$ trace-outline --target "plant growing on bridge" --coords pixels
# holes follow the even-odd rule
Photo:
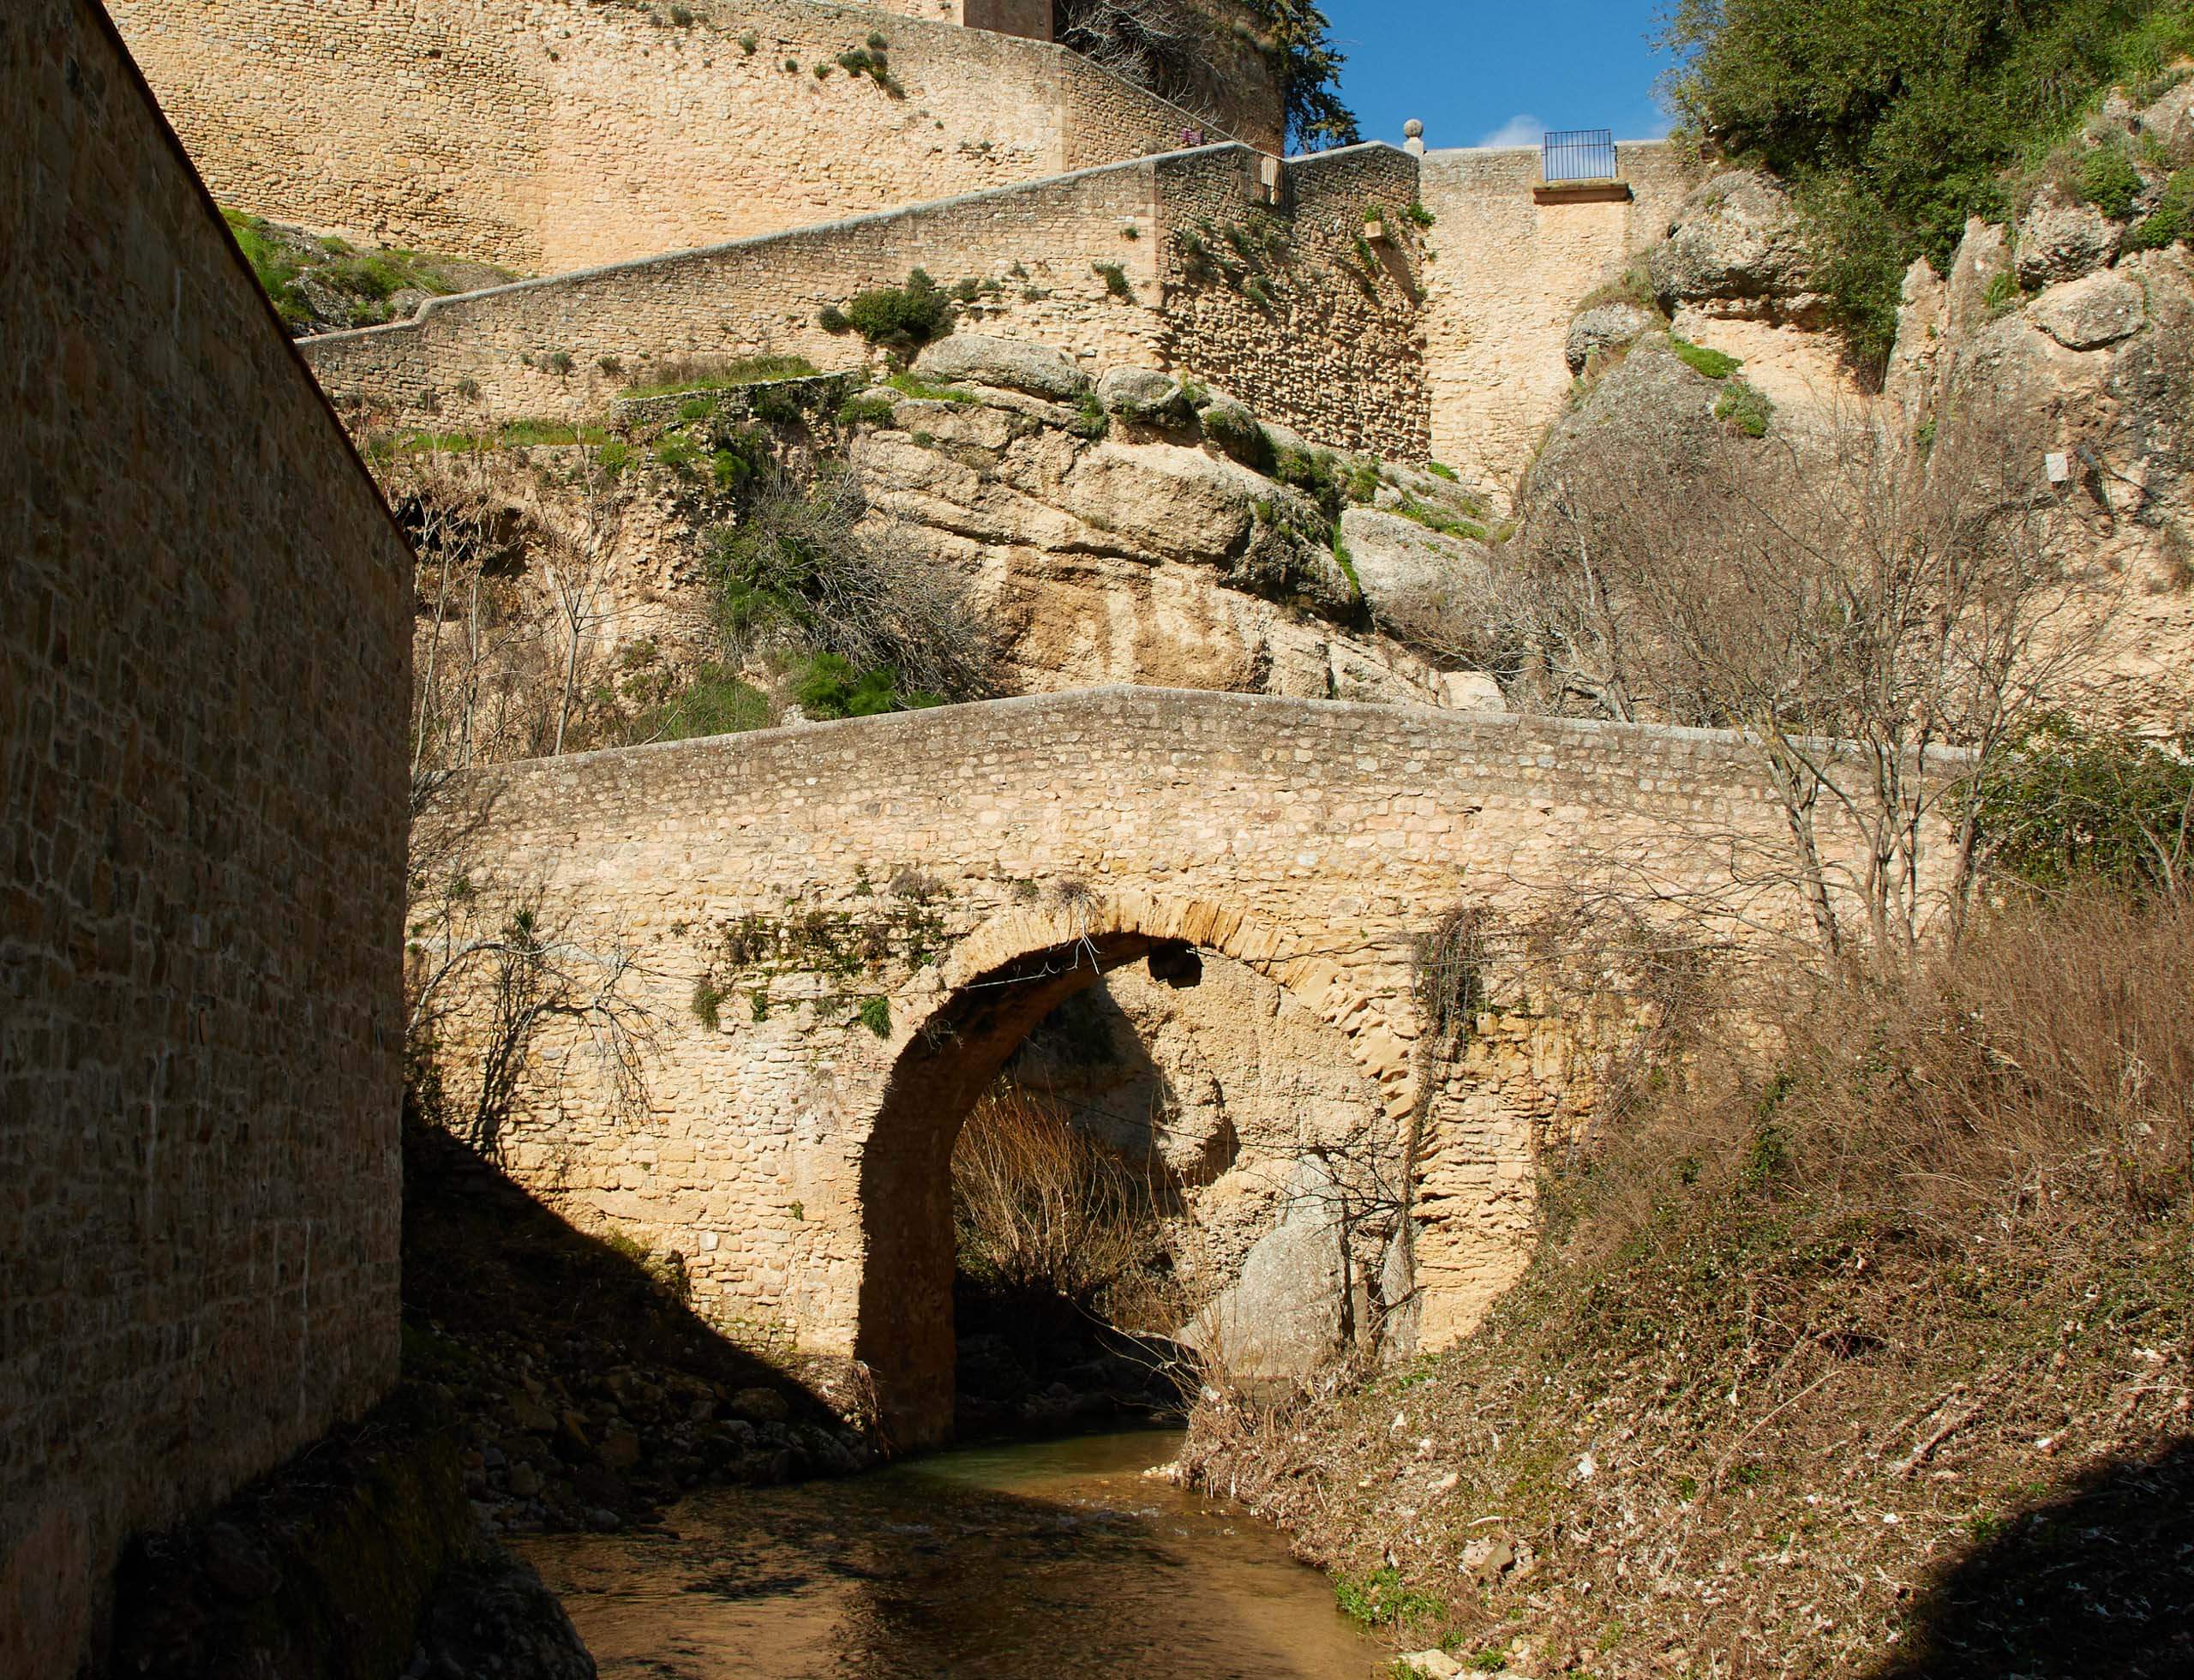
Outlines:
[[[855,332],[872,345],[903,359],[925,345],[950,335],[954,320],[951,298],[923,268],[915,267],[902,287],[876,288],[860,292],[842,308],[830,306],[820,314],[820,325],[831,333]]]

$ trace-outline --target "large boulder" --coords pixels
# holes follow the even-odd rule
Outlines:
[[[2034,321],[2058,343],[2074,351],[2097,350],[2121,341],[2139,330],[2145,321],[2145,299],[2141,286],[2113,273],[2102,273],[2052,287],[2034,301],[2029,309]]]
[[[1565,360],[1573,375],[1582,375],[1594,357],[1628,346],[1663,323],[1653,313],[1633,303],[1615,302],[1585,309],[1572,320],[1565,345]]]
[[[1239,1381],[1262,1382],[1308,1377],[1336,1355],[1344,1339],[1352,1283],[1345,1257],[1340,1197],[1325,1169],[1313,1159],[1296,1167],[1279,1222],[1250,1249],[1237,1281],[1182,1330],[1178,1337]]]
[[[1190,448],[1163,443],[1130,444],[1106,442],[1089,453],[1065,482],[1063,501],[1066,511],[1101,531],[1113,533],[1131,548],[1167,559],[1208,561],[1240,551],[1256,521],[1256,504],[1279,488],[1238,465]]]
[[[2119,253],[2122,231],[2094,206],[2079,202],[2054,183],[2042,188],[2017,226],[2016,272],[2022,285],[2032,289],[2078,278],[2107,266]]]
[[[1813,301],[1808,294],[1809,267],[1804,228],[1785,190],[1771,177],[1757,171],[1729,171],[1711,177],[1687,198],[1674,219],[1668,237],[1648,260],[1651,281],[1664,305],[1695,303],[1717,313],[1765,318],[1805,312]]]
[[[2194,152],[2194,75],[2188,75],[2137,115],[2140,131],[2171,152],[2182,156]]]
[[[1076,402],[1091,389],[1090,381],[1071,357],[1046,345],[968,333],[956,333],[926,348],[914,363],[914,371],[920,377],[940,383],[971,383],[993,387],[1060,402]]]
[[[1341,538],[1365,600],[1376,610],[1391,602],[1447,595],[1460,585],[1483,580],[1490,567],[1482,545],[1439,532],[1402,515],[1367,507],[1346,509],[1340,520]]]
[[[1097,399],[1108,416],[1129,424],[1156,428],[1178,428],[1193,424],[1195,416],[1178,380],[1166,372],[1146,368],[1118,367],[1108,370],[1100,377],[1095,388]]]
[[[1640,339],[1622,363],[1593,384],[1578,404],[1551,428],[1544,447],[1528,475],[1525,498],[1533,501],[1574,471],[1603,472],[1609,464],[1651,459],[1677,471],[1687,471],[1723,428],[1712,411],[1729,387],[1694,370],[1675,354],[1667,334],[1656,333]]]

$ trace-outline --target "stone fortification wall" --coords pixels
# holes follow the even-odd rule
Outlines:
[[[97,1637],[108,1571],[127,1533],[199,1510],[381,1395],[397,1370],[402,924],[410,555],[93,0],[18,0],[0,21],[0,128],[12,150],[0,197],[0,321],[9,439],[0,488],[0,1674],[65,1675]]]
[[[1506,496],[1562,402],[1571,379],[1562,355],[1568,327],[1579,302],[1636,253],[1661,237],[1691,184],[1683,159],[1665,142],[1631,142],[1619,147],[1619,166],[1629,195],[1538,202],[1539,153],[1536,148],[1436,150],[1423,159],[1423,201],[1437,219],[1430,237],[1437,256],[1428,269],[1423,325],[1435,457],[1478,477],[1476,487]]]
[[[916,4],[920,18],[793,0],[692,0],[681,27],[667,8],[632,0],[543,0],[525,6],[458,0],[111,0],[109,6],[205,177],[224,203],[316,229],[555,273],[670,252],[1031,179],[1178,147],[1196,119],[1045,40],[960,27]],[[874,33],[887,39],[890,82],[837,65]]]
[[[1230,144],[1068,175],[1051,180],[694,252],[429,302],[414,321],[306,340],[303,352],[336,402],[398,425],[448,426],[521,416],[575,419],[602,414],[637,369],[656,357],[801,352],[828,370],[861,365],[868,352],[858,337],[825,332],[819,314],[867,287],[900,284],[918,264],[947,285],[963,278],[996,284],[962,317],[969,331],[1053,345],[1091,365],[1171,366],[1221,386],[1316,441],[1413,459],[1424,454],[1426,405],[1412,325],[1413,237],[1399,230],[1367,267],[1355,253],[1364,205],[1375,195],[1406,206],[1414,192],[1414,159],[1385,147],[1282,164]],[[1226,249],[1226,228],[1274,232],[1286,254],[1258,259],[1269,289],[1262,301],[1216,268],[1203,282],[1182,278],[1184,234]],[[1118,264],[1128,293],[1115,293],[1097,265]]]
[[[1148,163],[1131,163],[812,229],[428,303],[415,321],[305,341],[304,354],[339,405],[358,399],[401,422],[421,424],[523,415],[575,418],[602,412],[636,369],[658,356],[804,353],[826,370],[860,365],[866,350],[858,336],[826,333],[818,317],[865,288],[902,284],[918,265],[945,285],[966,278],[1000,282],[997,301],[979,306],[968,322],[975,330],[1040,341],[1103,363],[1153,363],[1157,357],[1154,171]],[[1125,269],[1134,297],[1115,298],[1092,264],[1116,261]],[[604,370],[602,357],[616,357],[620,371]]]
[[[1165,306],[1162,345],[1168,366],[1187,369],[1320,442],[1418,461],[1430,452],[1429,405],[1418,305],[1424,253],[1419,231],[1406,213],[1419,195],[1418,159],[1389,146],[1369,145],[1285,162],[1267,209],[1259,193],[1272,161],[1238,149],[1185,154],[1158,164],[1164,240]],[[1367,211],[1382,210],[1380,241],[1365,239]]]

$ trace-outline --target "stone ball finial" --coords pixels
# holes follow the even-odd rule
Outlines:
[[[1414,139],[1421,138],[1424,132],[1424,125],[1421,120],[1412,118],[1406,121],[1404,125],[1405,138]]]

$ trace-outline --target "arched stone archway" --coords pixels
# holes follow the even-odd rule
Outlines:
[[[969,1112],[1030,1032],[1065,1000],[1120,967],[1148,959],[1156,974],[1178,974],[1202,951],[1239,960],[1271,975],[1278,939],[1234,908],[1201,900],[1170,902],[1138,896],[1112,902],[1079,895],[1046,909],[1014,912],[970,934],[942,979],[937,1005],[909,1029],[888,1074],[862,1149],[858,1192],[864,1244],[854,1352],[869,1367],[887,1426],[901,1446],[931,1445],[949,1437],[952,1423],[955,1348],[950,1164],[954,1143]],[[1365,1071],[1406,1108],[1413,1099],[1410,1066],[1391,1059],[1400,1041],[1383,1032],[1374,1040],[1363,1029],[1381,1014],[1316,964],[1298,970],[1325,982],[1316,1007],[1344,1035]]]

